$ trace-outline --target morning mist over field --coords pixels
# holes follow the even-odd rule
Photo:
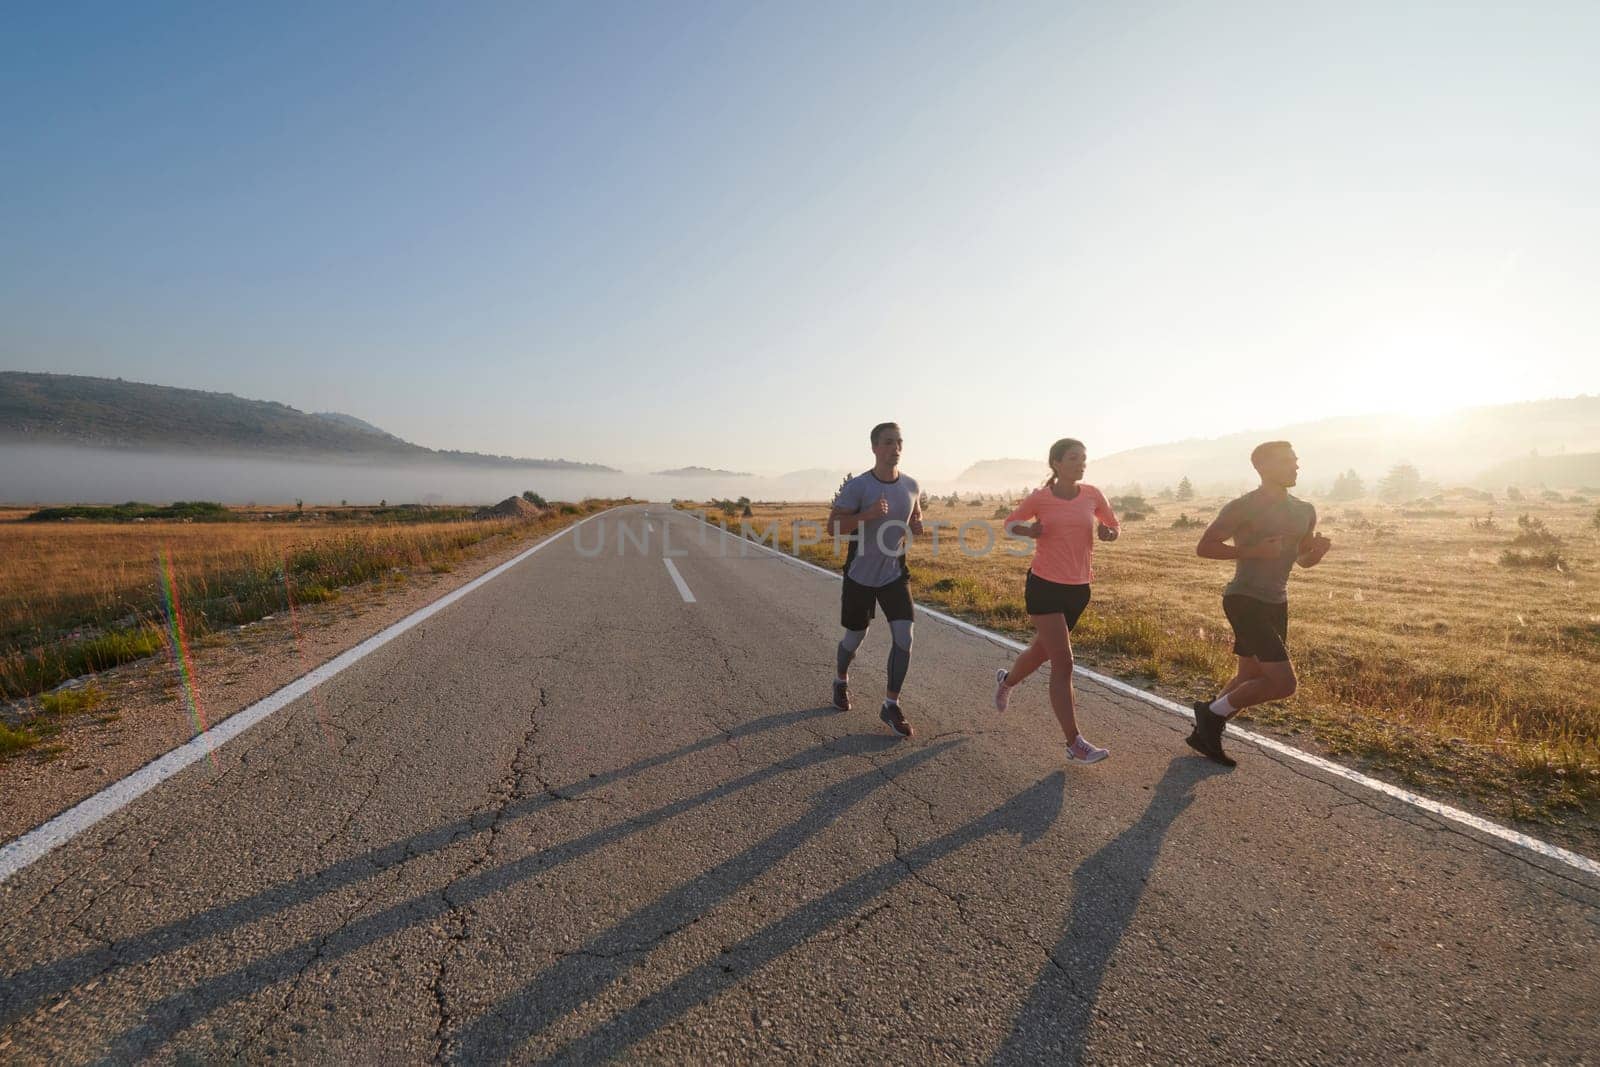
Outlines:
[[[496,500],[530,489],[554,500],[628,496],[651,500],[688,499],[825,500],[845,475],[864,468],[737,472],[689,469],[672,473],[602,468],[564,469],[442,459],[406,462],[387,454],[227,454],[238,449],[181,447],[171,432],[165,449],[86,447],[80,444],[0,442],[0,502],[16,504],[86,502],[213,500],[231,504],[309,502],[475,503]],[[1248,487],[1248,450],[1267,435],[1293,437],[1303,461],[1301,493],[1323,495],[1338,476],[1351,469],[1373,486],[1395,464],[1409,463],[1432,485],[1502,490],[1509,486],[1576,490],[1600,487],[1600,396],[1452,412],[1420,419],[1407,416],[1359,416],[1137,448],[1090,460],[1089,481],[1111,488],[1160,490],[1187,478],[1202,493],[1234,492]],[[1040,460],[1017,457],[978,458],[959,471],[930,469],[908,454],[905,466],[932,492],[1016,492],[1039,481]]]
[[[327,505],[347,499],[353,503],[484,503],[532,490],[555,500],[629,496],[651,499],[763,496],[775,499],[824,499],[838,485],[823,478],[803,477],[798,479],[662,476],[645,473],[483,469],[436,464],[403,466],[356,464],[330,457],[321,460],[252,458],[38,446],[0,446],[0,503],[35,503],[208,500],[231,504],[308,502]]]

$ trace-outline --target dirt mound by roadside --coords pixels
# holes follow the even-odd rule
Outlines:
[[[503,518],[526,519],[539,518],[545,511],[520,496],[512,496],[491,507],[482,508],[473,515],[474,519],[492,519]]]

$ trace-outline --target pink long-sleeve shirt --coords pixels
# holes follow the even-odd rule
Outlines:
[[[1119,522],[1109,503],[1096,487],[1079,482],[1077,495],[1069,500],[1058,498],[1047,485],[1034,491],[1007,517],[1006,524],[1038,520],[1041,524],[1041,534],[1037,541],[1031,572],[1048,581],[1071,585],[1088,584],[1092,581],[1091,557],[1095,540],[1096,521],[1113,528],[1119,528]]]

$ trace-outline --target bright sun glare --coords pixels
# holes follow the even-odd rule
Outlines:
[[[1460,408],[1483,402],[1486,382],[1500,370],[1500,361],[1492,354],[1456,335],[1419,333],[1394,336],[1373,350],[1369,369],[1383,407],[1429,424]]]

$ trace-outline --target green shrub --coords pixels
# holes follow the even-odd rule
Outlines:
[[[38,743],[39,737],[25,727],[11,728],[0,722],[0,756],[13,754],[31,747]]]
[[[58,690],[41,694],[39,698],[41,713],[50,716],[69,715],[91,710],[104,702],[105,694],[96,687],[91,685],[79,688]]]
[[[1511,543],[1513,546],[1530,547],[1557,547],[1561,545],[1561,539],[1551,531],[1542,519],[1533,518],[1525,512],[1517,520],[1519,531]]]

